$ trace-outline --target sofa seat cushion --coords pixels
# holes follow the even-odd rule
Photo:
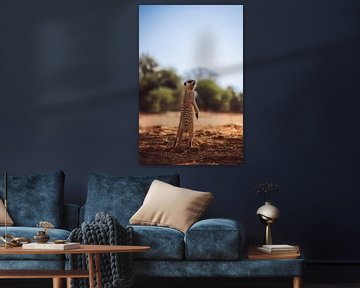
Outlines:
[[[44,257],[40,257],[36,260],[34,260],[20,261],[15,259],[5,260],[0,259],[0,270],[63,270],[65,266],[64,261],[64,259],[54,260],[50,260],[42,258]],[[37,287],[35,286],[30,286],[29,282],[28,285],[21,286],[24,287]],[[2,283],[0,287],[7,287],[7,285],[3,286],[3,284]],[[12,285],[9,287],[19,287],[14,285]],[[40,256],[46,256],[44,255],[37,255]],[[26,284],[25,281],[24,284]]]
[[[297,259],[253,260],[242,259],[231,261],[226,260],[222,261],[210,261],[206,260],[202,261],[150,261],[152,260],[143,261],[139,260],[134,262],[134,272],[136,276],[147,277],[193,277],[199,279],[202,277],[211,277],[205,283],[201,280],[199,287],[224,287],[224,285],[212,283],[211,280],[217,277],[276,277],[289,277],[300,276],[303,274],[304,258]],[[239,285],[227,285],[230,287],[244,287]],[[245,287],[255,287],[255,285],[247,286]],[[222,279],[220,282],[216,281],[216,283],[222,283]],[[197,287],[195,284],[190,287]],[[233,280],[233,283],[239,282]],[[205,284],[210,281],[209,285]],[[270,287],[271,286],[265,285],[265,287]],[[275,285],[274,287],[279,287]]]
[[[12,255],[0,255],[0,260],[55,260],[60,260],[64,259],[64,255],[38,255],[32,254],[26,255],[28,254],[20,255]],[[36,227],[7,227],[7,233],[15,237],[24,237],[32,240],[34,235],[41,229]],[[69,231],[61,229],[48,229],[47,233],[50,237],[50,241],[59,240],[63,240],[67,239],[70,233]],[[4,235],[5,231],[4,227],[0,227],[0,235]]]
[[[139,226],[135,225],[137,226],[132,226],[134,230],[134,245],[148,246],[152,247],[148,252],[134,253],[135,259],[167,260],[182,260],[184,257],[184,234],[181,232],[175,229],[165,227],[151,226]]]
[[[242,251],[245,238],[245,231],[242,224],[232,219],[223,219],[220,218],[216,219],[210,219],[202,220],[194,224],[187,232],[185,236],[185,258],[188,260],[234,260],[238,259]]]
[[[118,176],[111,176],[96,174],[94,173],[89,176],[88,187],[88,191],[83,213],[84,213],[84,221],[89,222],[93,221],[96,213],[105,212],[115,217],[121,225],[125,226],[129,224],[129,220],[134,213],[140,208],[151,184],[156,179],[179,187],[179,175],[177,174],[153,176],[145,176],[141,177],[131,176],[126,177]]]

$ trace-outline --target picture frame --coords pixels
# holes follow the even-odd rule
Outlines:
[[[243,121],[243,5],[139,5],[139,163],[145,165],[239,165],[244,163],[243,140],[244,136]]]

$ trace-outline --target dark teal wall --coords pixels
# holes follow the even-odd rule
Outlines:
[[[237,167],[164,167],[139,166],[137,153],[138,107],[137,81],[138,45],[138,4],[153,3],[153,1],[50,1],[0,0],[0,170],[8,170],[10,175],[21,175],[63,168],[66,174],[66,201],[81,204],[86,198],[87,174],[93,171],[117,175],[144,175],[179,172],[184,187],[215,192],[215,200],[207,211],[207,216],[236,218],[244,222],[248,230],[249,242],[257,243],[261,242],[263,229],[255,214],[262,201],[253,194],[252,185],[254,180],[265,178],[280,184],[280,190],[273,202],[280,208],[282,217],[273,229],[274,241],[282,243],[301,243],[309,260],[360,260],[360,252],[356,249],[359,238],[357,215],[359,202],[359,127],[358,112],[360,101],[360,1],[336,1],[254,0],[245,2],[244,9],[245,45],[245,164]],[[242,3],[235,1],[199,1],[177,1],[183,3],[211,4]],[[164,0],[156,3],[170,3]]]

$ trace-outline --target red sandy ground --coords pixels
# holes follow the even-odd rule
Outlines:
[[[151,126],[147,118],[141,119],[140,115],[139,140],[139,156],[140,164],[163,165],[231,165],[242,164],[244,160],[243,153],[243,125],[230,124],[213,126],[209,125],[201,125],[195,126],[195,134],[193,142],[193,147],[189,147],[189,140],[187,132],[184,134],[183,139],[179,146],[175,149],[173,146],[175,139],[177,127],[171,127],[159,125]],[[174,113],[174,117],[178,117],[178,113]],[[242,124],[242,114],[241,119],[240,123]],[[216,124],[220,121],[214,121]]]

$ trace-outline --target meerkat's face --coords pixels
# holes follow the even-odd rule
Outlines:
[[[188,81],[184,82],[185,89],[188,90],[194,90],[196,86],[196,81],[194,80],[186,80]]]

